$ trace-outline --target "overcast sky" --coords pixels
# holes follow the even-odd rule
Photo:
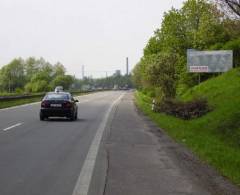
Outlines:
[[[81,66],[85,64],[85,75],[97,77],[105,75],[107,70],[109,75],[118,68],[125,74],[125,59],[128,55],[131,69],[139,60],[142,55],[144,47],[156,28],[160,26],[162,18],[164,12],[169,10],[172,7],[181,8],[183,0],[98,0],[0,0],[0,67],[6,64],[15,57],[21,57],[26,58],[30,56],[42,57],[52,63],[59,61],[64,64],[70,74],[73,74],[80,78],[81,76]]]

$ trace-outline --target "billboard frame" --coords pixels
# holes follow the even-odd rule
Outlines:
[[[217,73],[226,72],[233,68],[233,51],[231,50],[225,50],[205,51],[201,51],[193,49],[188,49],[187,52],[187,71],[190,73]]]

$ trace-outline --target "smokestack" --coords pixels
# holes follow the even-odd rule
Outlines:
[[[82,78],[83,80],[85,75],[84,74],[84,64],[82,67]]]
[[[129,61],[127,56],[126,61],[126,75],[130,74],[129,73]]]

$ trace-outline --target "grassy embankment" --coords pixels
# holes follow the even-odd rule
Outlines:
[[[156,113],[152,112],[150,107],[151,99],[147,96],[140,92],[136,92],[136,103],[143,111],[146,114],[178,142],[182,143],[188,147],[201,159],[216,168],[222,175],[227,177],[240,187],[240,69],[234,69],[218,77],[209,80],[191,89],[179,98],[184,101],[188,101],[198,97],[204,97],[208,99],[209,104],[214,110],[202,117],[197,119],[186,121],[160,113]]]
[[[41,94],[40,96],[28,98],[29,97],[19,99],[9,100],[0,100],[0,109],[16,106],[22,105],[30,103],[38,102],[41,101],[42,97]],[[74,96],[77,96],[89,93],[90,92],[81,92],[77,93],[74,93]]]

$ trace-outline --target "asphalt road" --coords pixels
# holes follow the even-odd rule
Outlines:
[[[95,94],[79,97],[79,119],[73,122],[66,120],[62,120],[56,119],[48,121],[40,121],[38,116],[40,105],[37,104],[9,109],[4,110],[0,110],[0,195],[72,195],[84,162],[89,150],[89,148],[105,114],[114,100],[120,97],[123,92],[101,92]]]
[[[79,119],[73,122],[61,119],[54,119],[47,121],[40,121],[38,113],[40,105],[38,103],[9,109],[0,110],[0,195],[118,195],[158,195],[197,194],[201,195],[214,194],[225,194],[223,190],[229,190],[230,194],[239,193],[231,184],[222,182],[222,177],[218,176],[215,172],[209,174],[207,169],[199,168],[199,164],[192,160],[191,154],[182,149],[156,127],[147,119],[138,112],[134,105],[132,92],[113,91],[111,92],[101,92],[79,97]],[[218,181],[223,183],[222,188]],[[184,154],[184,158],[178,156]]]

